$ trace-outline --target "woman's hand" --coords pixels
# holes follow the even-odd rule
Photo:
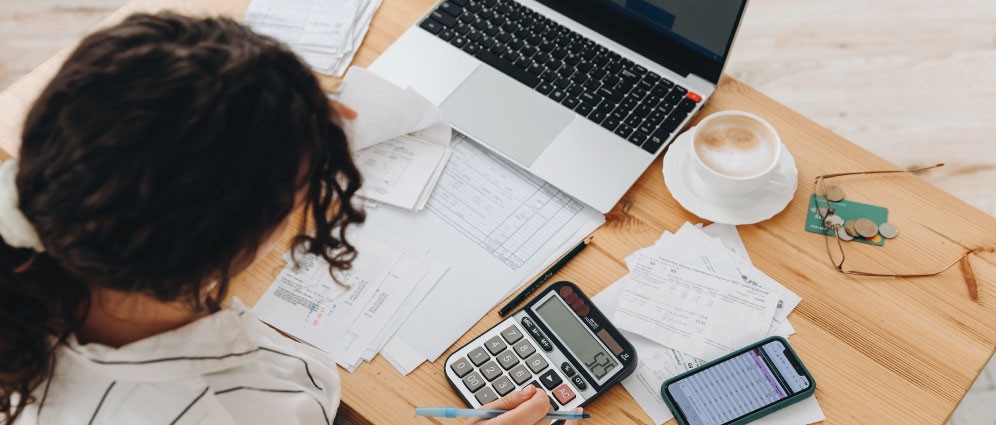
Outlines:
[[[343,104],[333,100],[331,104],[333,110],[337,115],[346,120],[355,120],[358,115],[356,111],[349,107]]]
[[[552,410],[549,400],[545,392],[537,391],[535,386],[530,385],[520,390],[511,393],[498,400],[482,406],[482,409],[493,409],[508,410],[510,411],[492,419],[469,419],[464,425],[537,425],[550,423],[542,418]],[[568,421],[563,425],[579,425],[577,421]],[[574,411],[581,412],[580,407]]]

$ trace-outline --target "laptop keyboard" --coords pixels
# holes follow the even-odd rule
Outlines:
[[[441,4],[418,26],[597,124],[651,153],[656,153],[701,100],[700,96],[637,64],[532,10],[512,0],[448,0]]]

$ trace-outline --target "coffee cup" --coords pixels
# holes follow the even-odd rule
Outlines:
[[[692,131],[692,139],[691,160],[695,171],[708,188],[718,193],[732,195],[752,193],[764,187],[779,192],[795,191],[797,177],[783,170],[780,164],[783,146],[777,132],[767,121],[753,114],[740,111],[722,111],[711,115],[702,120]]]

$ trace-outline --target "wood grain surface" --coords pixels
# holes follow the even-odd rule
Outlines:
[[[786,210],[767,222],[739,228],[756,266],[803,297],[803,301],[790,318],[798,332],[790,340],[817,380],[817,396],[831,424],[942,424],[948,417],[996,348],[996,255],[987,254],[971,258],[979,285],[980,302],[972,303],[958,267],[935,277],[918,279],[869,278],[840,275],[828,264],[823,237],[802,230],[813,176],[826,173],[895,167],[890,163],[853,144],[734,79],[726,77],[699,117],[721,110],[748,110],[771,121],[798,162],[800,188]],[[848,245],[848,263],[857,268],[904,272],[936,269],[955,260],[964,249],[981,245],[996,245],[996,220],[915,176],[885,176],[881,177],[850,177],[839,180],[851,199],[886,206],[902,235],[882,248],[858,244]],[[597,232],[594,243],[555,277],[574,281],[592,295],[627,273],[622,258],[655,241],[664,230],[675,230],[686,221],[701,221],[672,200],[661,178],[661,160],[657,160],[623,198],[634,202],[626,214],[617,206]],[[425,365],[403,378],[380,356],[353,374],[343,372],[343,404],[339,413],[357,424],[440,423],[434,420],[413,418],[414,406],[460,405],[441,371],[441,361]],[[0,95],[0,148],[16,153],[24,111],[68,53],[64,50]],[[367,65],[433,2],[429,0],[385,0],[355,63]],[[220,14],[241,19],[248,0],[134,0],[110,16],[104,24],[114,23],[131,12],[171,9],[193,14]],[[650,423],[649,419],[620,386],[585,410],[600,424]],[[277,250],[236,278],[235,294],[252,306],[284,265]],[[491,311],[453,347],[458,347],[499,320]]]

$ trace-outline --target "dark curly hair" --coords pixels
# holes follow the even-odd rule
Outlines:
[[[161,301],[187,300],[201,310],[217,310],[227,291],[230,278],[253,262],[258,249],[299,205],[307,215],[293,242],[295,248],[323,257],[335,269],[348,269],[356,251],[344,238],[347,226],[364,221],[364,213],[351,203],[361,181],[338,118],[312,73],[287,47],[226,18],[197,19],[166,13],[133,15],[120,24],[85,37],[34,104],[24,126],[16,184],[22,212],[35,227],[46,252],[39,254],[0,243],[0,423],[12,423],[33,400],[31,394],[52,373],[54,351],[78,328],[89,310],[91,289],[102,288],[145,294]]]

